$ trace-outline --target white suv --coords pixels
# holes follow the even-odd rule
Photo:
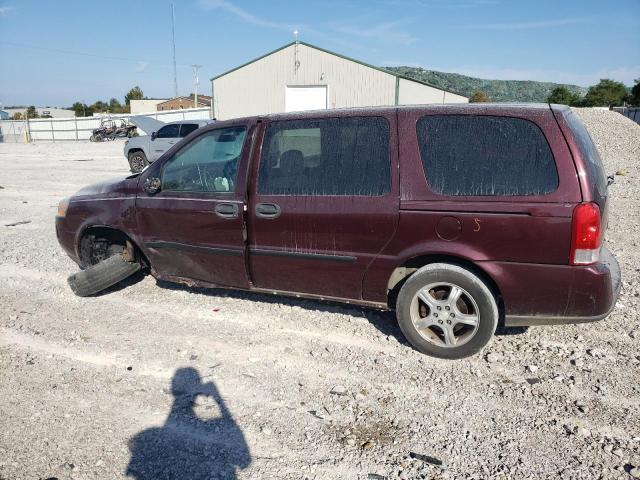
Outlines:
[[[131,121],[146,131],[153,132],[149,135],[133,137],[125,142],[124,151],[124,155],[128,160],[132,174],[142,171],[148,165],[156,160],[168,150],[183,137],[203,126],[211,123],[211,120],[188,120],[165,123],[146,117],[133,117]]]

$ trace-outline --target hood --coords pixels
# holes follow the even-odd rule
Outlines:
[[[83,188],[73,195],[74,199],[82,197],[83,198],[90,197],[107,198],[112,197],[135,196],[138,179],[137,175],[124,178],[121,177],[93,184]]]
[[[157,131],[166,124],[166,123],[153,118],[148,116],[134,116],[129,119],[131,123],[132,123],[149,135],[153,132]]]

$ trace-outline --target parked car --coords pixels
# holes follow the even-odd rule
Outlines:
[[[151,131],[150,135],[139,136],[125,141],[124,154],[129,162],[131,173],[139,173],[148,165],[156,160],[182,138],[186,137],[190,133],[197,129],[210,123],[210,120],[189,120],[166,123],[147,117],[133,117],[131,121],[146,131]]]
[[[515,326],[574,323],[601,320],[613,309],[620,287],[620,270],[616,260],[603,244],[607,222],[608,184],[598,152],[580,119],[565,106],[471,104],[315,111],[222,121],[195,131],[167,151],[143,173],[85,188],[60,204],[56,228],[61,247],[85,270],[70,284],[78,294],[87,296],[119,280],[100,261],[119,251],[125,251],[120,263],[148,268],[154,277],[168,281],[334,300],[396,310],[398,322],[408,341],[421,352],[441,358],[459,358],[474,354],[490,341],[498,325]]]

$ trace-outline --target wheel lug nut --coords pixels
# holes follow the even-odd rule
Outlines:
[[[455,314],[454,313],[450,313],[451,318],[452,317],[455,317]]]
[[[447,324],[449,324],[450,326],[451,322],[450,320],[449,320],[447,320]]]
[[[450,310],[450,307],[449,306],[445,306],[446,311],[447,310]]]
[[[439,310],[441,310],[441,307],[439,306],[436,308]]]
[[[436,319],[438,316],[438,315],[439,314],[435,313],[433,314]]]
[[[440,319],[438,323],[440,324],[443,324],[443,321],[441,320]]]

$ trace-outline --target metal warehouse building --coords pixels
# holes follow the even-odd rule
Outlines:
[[[468,103],[468,98],[386,70],[360,62],[303,42],[293,42],[212,79],[213,117],[222,120],[245,116],[305,110],[369,106],[439,103]]]

